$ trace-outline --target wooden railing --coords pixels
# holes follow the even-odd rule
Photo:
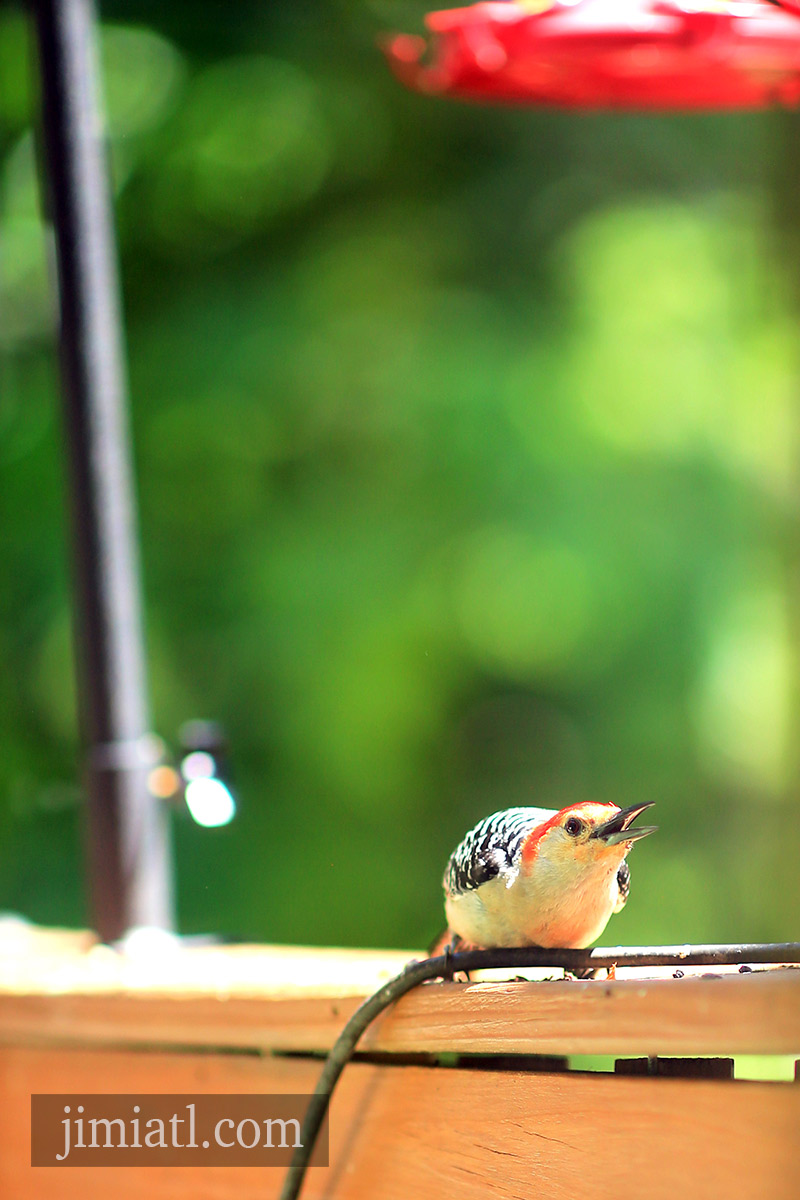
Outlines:
[[[330,1200],[477,1200],[484,1197],[739,1198],[794,1200],[800,1195],[800,1087],[790,1082],[755,1082],[730,1078],[729,1064],[708,1059],[800,1054],[800,969],[687,969],[682,979],[639,969],[612,980],[546,980],[424,984],[379,1018],[360,1042],[358,1060],[347,1067],[330,1111],[330,1167],[310,1169],[302,1196]],[[126,960],[84,935],[23,930],[0,944],[0,1195],[9,1200],[57,1200],[85,1196],[268,1199],[278,1195],[283,1172],[276,1168],[31,1168],[29,1095],[38,1092],[306,1093],[314,1089],[321,1058],[361,999],[403,967],[408,954],[267,947],[196,948]],[[616,1072],[568,1070],[575,1055],[622,1057]]]

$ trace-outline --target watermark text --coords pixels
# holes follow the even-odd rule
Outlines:
[[[31,1166],[248,1166],[288,1166],[294,1149],[300,1147],[303,1120],[311,1099],[308,1095],[148,1094],[36,1094],[31,1096]],[[328,1165],[327,1119],[316,1142],[312,1165]]]

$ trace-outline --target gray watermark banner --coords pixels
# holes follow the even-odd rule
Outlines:
[[[31,1096],[31,1163],[32,1167],[108,1166],[288,1166],[295,1148],[299,1146],[303,1121],[309,1104],[319,1102],[309,1095],[213,1094],[35,1094]],[[313,1166],[328,1166],[328,1126],[327,1114],[310,1160]]]

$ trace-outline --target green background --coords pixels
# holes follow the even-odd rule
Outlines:
[[[655,801],[660,832],[633,851],[631,901],[604,936],[613,943],[796,939],[798,935],[798,380],[794,234],[796,125],[784,114],[643,117],[482,108],[408,94],[393,80],[375,44],[382,31],[420,31],[423,4],[397,0],[126,3],[103,3],[103,50],[126,311],[154,727],[172,744],[187,717],[216,717],[229,735],[240,814],[229,828],[211,831],[174,819],[180,928],[264,941],[421,947],[442,928],[440,873],[455,842],[484,814],[509,805]],[[36,102],[25,14],[9,5],[0,11],[0,906],[50,925],[86,924],[64,476],[47,229],[40,216],[31,118]]]

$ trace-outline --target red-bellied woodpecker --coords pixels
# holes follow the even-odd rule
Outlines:
[[[487,817],[469,832],[450,857],[443,881],[448,926],[454,942],[482,948],[534,945],[549,948],[585,948],[601,935],[612,913],[619,912],[627,900],[631,876],[625,859],[634,841],[656,831],[654,826],[630,827],[635,818],[653,804],[645,802],[620,811],[616,805],[586,802],[555,811],[529,807],[512,808]]]

